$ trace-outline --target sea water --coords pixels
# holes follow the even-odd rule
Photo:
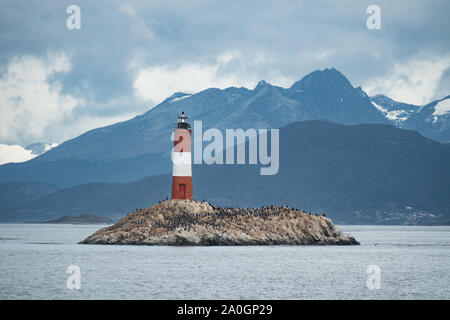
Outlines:
[[[39,224],[0,224],[0,299],[450,299],[450,227],[382,226],[340,226],[341,230],[353,234],[362,246],[279,246],[201,247],[129,246],[97,245],[82,245],[77,243],[103,226],[90,225],[86,226]],[[78,266],[80,271],[80,289],[68,289],[67,279],[72,275],[66,272],[70,265]],[[369,266],[377,266],[379,285],[374,287],[369,278],[374,276]]]

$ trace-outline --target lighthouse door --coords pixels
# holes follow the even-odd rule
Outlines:
[[[186,199],[186,184],[180,184],[179,187],[179,194],[181,199]]]

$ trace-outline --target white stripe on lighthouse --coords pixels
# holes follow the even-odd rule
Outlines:
[[[173,152],[173,158],[172,156],[173,166],[173,176],[192,176],[191,161],[191,152]]]

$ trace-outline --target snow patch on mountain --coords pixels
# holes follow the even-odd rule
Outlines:
[[[450,113],[450,99],[445,99],[440,101],[435,105],[433,114],[433,122],[435,122],[438,120],[438,116],[445,115],[449,113]]]
[[[178,97],[174,98],[170,100],[170,103],[173,103],[187,98],[193,95],[189,94],[188,94],[180,97]]]
[[[400,122],[407,120],[408,118],[409,113],[407,111],[403,110],[392,110],[390,111],[385,108],[382,106],[372,101],[373,106],[376,108],[381,112],[382,112],[385,117],[390,120]]]

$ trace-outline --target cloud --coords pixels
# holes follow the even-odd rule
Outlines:
[[[158,103],[177,91],[192,93],[200,91],[211,87],[224,88],[238,84],[243,85],[248,85],[254,82],[254,80],[241,79],[238,81],[237,74],[227,74],[220,77],[218,73],[220,68],[228,61],[229,57],[224,57],[213,64],[188,63],[177,67],[172,67],[168,65],[156,66],[145,68],[139,71],[133,86],[138,97],[144,100]]]
[[[441,81],[445,73],[448,73],[450,68],[450,55],[440,57],[424,59],[415,58],[402,63],[395,63],[392,70],[380,77],[376,77],[367,81],[363,88],[371,95],[380,93],[384,94],[395,100],[420,105],[426,104],[435,99],[442,98],[442,90],[439,89]]]
[[[92,129],[112,124],[129,119],[135,116],[141,111],[147,109],[144,105],[139,107],[142,109],[127,108],[127,104],[134,99],[117,98],[113,99],[104,98],[102,104],[86,98],[82,98],[63,92],[63,86],[60,80],[61,76],[66,76],[71,70],[70,58],[64,54],[49,54],[44,58],[29,56],[16,57],[11,60],[0,77],[0,141],[9,144],[20,144],[24,146],[36,142],[48,141],[60,143]]]
[[[18,145],[12,145],[0,144],[0,165],[7,163],[16,162],[14,163],[27,161],[37,156],[38,155],[33,155],[31,150],[28,150]]]
[[[45,140],[45,134],[48,126],[69,116],[76,107],[83,103],[82,99],[77,98],[70,95],[61,93],[62,88],[59,82],[51,77],[61,73],[67,73],[71,69],[69,58],[63,54],[52,54],[43,59],[32,56],[23,56],[12,59],[0,79],[0,140],[4,142],[23,143],[32,140],[36,141]]]
[[[128,4],[123,4],[118,6],[118,11],[124,14],[131,19],[131,31],[146,40],[151,41],[156,39],[156,35],[147,25],[145,20],[138,14],[136,12],[132,6]]]
[[[70,118],[53,124],[47,128],[46,136],[52,137],[51,141],[56,141],[59,143],[73,138],[87,131],[98,128],[110,125],[130,119],[138,114],[134,112],[108,116],[104,115],[98,115],[85,114],[81,116],[70,116]],[[38,141],[45,141],[41,139]]]
[[[354,85],[366,84],[369,89],[386,93],[410,102],[425,100],[430,96],[437,78],[428,74],[429,85],[414,84],[414,78],[404,80],[402,65],[411,68],[405,61],[434,61],[434,57],[443,57],[450,52],[448,17],[450,2],[444,1],[411,0],[406,3],[383,0],[376,2],[381,8],[382,30],[367,30],[366,23],[368,2],[327,0],[321,1],[190,1],[138,0],[125,3],[119,0],[78,1],[81,11],[81,30],[68,30],[65,23],[67,18],[66,9],[70,3],[59,1],[45,3],[31,1],[25,6],[19,1],[7,0],[0,3],[0,83],[9,90],[7,99],[0,90],[0,142],[25,145],[37,140],[62,142],[62,139],[72,138],[95,125],[107,124],[116,119],[122,120],[147,110],[176,91],[195,92],[210,87],[244,86],[253,87],[260,79],[285,87],[312,71],[333,66],[346,75]],[[24,83],[9,71],[13,67],[19,68],[22,60],[28,64],[39,65],[41,76],[36,86],[41,86],[36,102],[28,97],[32,94],[25,90],[23,96],[9,84],[17,78],[17,86],[31,86],[33,82],[26,80],[34,72],[23,70]],[[438,97],[449,94],[450,71],[443,74],[434,94]],[[63,52],[71,55],[60,55],[60,65],[46,54],[49,52]],[[418,57],[418,52],[426,49],[428,54]]]
[[[132,68],[136,69],[136,78],[133,85],[136,96],[145,101],[151,101],[154,103],[158,103],[176,92],[181,92],[194,93],[212,87],[221,89],[233,86],[241,87],[253,87],[260,79],[257,73],[249,71],[254,68],[248,64],[265,64],[265,58],[262,54],[252,59],[250,63],[242,54],[237,51],[230,51],[213,58],[208,62],[190,63],[189,62],[177,67],[173,67],[169,65],[163,65],[139,68],[136,62],[131,63]],[[275,72],[268,73],[269,78],[265,79],[274,84],[284,86],[292,83],[293,78],[285,77]]]

